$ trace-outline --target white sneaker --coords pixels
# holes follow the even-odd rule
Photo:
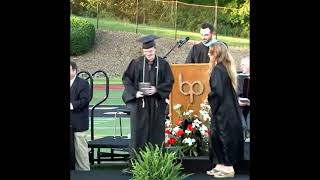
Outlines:
[[[214,176],[215,173],[219,172],[219,171],[213,168],[212,170],[208,171],[206,171],[206,174],[212,176]]]

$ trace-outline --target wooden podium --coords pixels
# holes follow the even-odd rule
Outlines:
[[[178,115],[173,108],[176,104],[182,104],[182,111],[190,110],[191,108],[194,112],[192,113],[199,115],[200,105],[207,97],[210,91],[209,80],[210,76],[209,75],[209,63],[203,63],[199,64],[170,64],[174,78],[174,82],[172,90],[170,96],[170,107],[171,121],[177,124],[178,120]]]

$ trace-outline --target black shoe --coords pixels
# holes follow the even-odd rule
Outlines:
[[[121,173],[122,171],[122,174],[128,175],[132,175],[132,168],[128,167],[129,168],[122,169]]]

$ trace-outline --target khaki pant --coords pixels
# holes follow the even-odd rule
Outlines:
[[[90,171],[89,154],[89,150],[86,138],[86,132],[74,132],[74,136],[75,154],[75,160],[76,158],[75,166],[75,170],[86,171]]]

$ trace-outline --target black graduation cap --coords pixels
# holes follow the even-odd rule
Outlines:
[[[148,36],[144,36],[138,39],[137,42],[141,42],[142,43],[142,47],[143,49],[147,49],[151,48],[155,46],[155,42],[154,40],[159,38],[158,36],[152,35],[146,35]]]

